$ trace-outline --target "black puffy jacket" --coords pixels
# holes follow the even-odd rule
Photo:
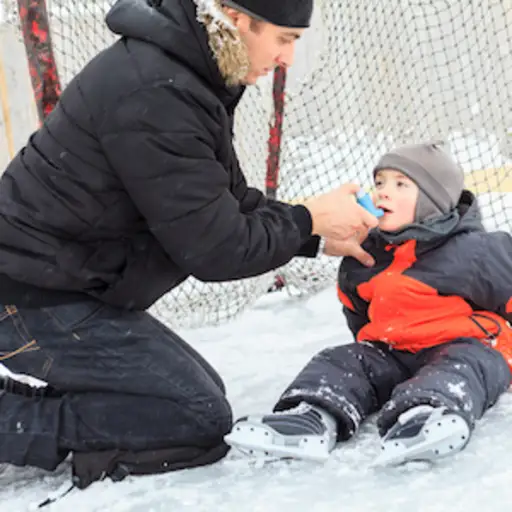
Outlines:
[[[197,20],[193,0],[164,0],[159,7],[152,7],[143,0],[120,0],[106,17],[109,28],[123,37],[92,60],[69,84],[53,112],[6,169],[0,182],[0,304],[38,305],[77,300],[85,293],[108,303],[130,309],[144,309],[191,275],[205,281],[224,281],[257,275],[287,263],[294,255],[314,255],[319,241],[311,235],[311,216],[305,208],[268,200],[258,191],[247,186],[232,145],[233,112],[243,93],[243,87],[227,88],[209,48],[205,29]]]

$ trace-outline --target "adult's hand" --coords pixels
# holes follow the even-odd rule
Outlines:
[[[369,229],[376,227],[378,224],[378,219],[357,203],[355,199],[355,194],[361,187],[356,184],[346,184],[329,192],[306,201],[304,204],[311,214],[313,223],[312,233],[319,235],[327,239],[345,240],[353,236],[357,233],[365,237]]]
[[[361,247],[361,242],[357,237],[353,237],[346,240],[326,239],[323,253],[329,256],[347,256],[355,258],[362,264],[368,267],[374,266],[375,262],[373,257]]]

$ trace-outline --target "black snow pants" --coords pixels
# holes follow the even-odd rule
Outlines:
[[[37,391],[14,380],[0,378],[0,463],[34,466],[52,470],[71,452],[76,484],[81,488],[104,475],[121,478],[129,474],[154,473],[213,463],[229,451],[222,438],[232,427],[232,411],[226,399],[224,385],[216,371],[195,351],[174,333],[146,312],[127,312],[92,300],[80,303],[36,309],[24,309],[11,305],[0,306],[0,363],[11,372],[31,376],[46,382],[48,386]]]
[[[275,406],[276,411],[289,409],[304,401],[320,406],[332,413],[338,420],[338,440],[346,440],[356,432],[358,427],[369,415],[379,412],[377,423],[380,435],[384,435],[396,421],[399,415],[414,406],[424,404],[436,406],[445,406],[462,414],[472,427],[488,408],[495,404],[501,394],[507,390],[511,382],[511,373],[507,363],[501,354],[478,340],[469,338],[459,339],[414,353],[394,350],[386,343],[353,343],[323,350],[310,361],[285,391]]]

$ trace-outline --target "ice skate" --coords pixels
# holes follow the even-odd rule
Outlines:
[[[302,402],[298,407],[291,410],[260,416],[250,416],[241,418],[235,423],[231,432],[224,438],[227,444],[250,456],[260,456],[268,458],[291,458],[322,462],[326,460],[336,443],[336,422],[329,413],[319,408]]]
[[[393,466],[412,461],[425,461],[432,462],[462,450],[468,442],[471,434],[470,428],[466,420],[459,414],[444,407],[435,408],[427,405],[423,405],[412,408],[400,415],[397,422],[382,439],[382,451],[373,466]]]

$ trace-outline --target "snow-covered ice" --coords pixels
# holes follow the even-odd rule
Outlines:
[[[369,512],[387,510],[395,512],[465,512],[485,510],[502,510],[512,502],[512,463],[512,394],[508,394],[479,422],[468,448],[434,467],[419,464],[399,469],[376,470],[370,467],[380,448],[375,425],[370,420],[354,440],[339,446],[325,465],[301,462],[278,462],[258,468],[232,453],[214,466],[155,476],[129,478],[121,483],[97,482],[84,491],[75,491],[47,508],[48,512],[175,512],[186,511],[281,512],[286,509],[308,512],[322,512],[338,510]],[[236,416],[268,411],[283,389],[313,354],[325,347],[350,341],[350,337],[333,287],[307,299],[294,299],[281,292],[265,296],[235,321],[221,326],[179,331],[187,340],[214,364],[224,377]],[[35,470],[9,467],[0,472],[0,501],[2,509],[10,512],[25,511],[69,480],[69,465],[63,464],[54,475]]]

